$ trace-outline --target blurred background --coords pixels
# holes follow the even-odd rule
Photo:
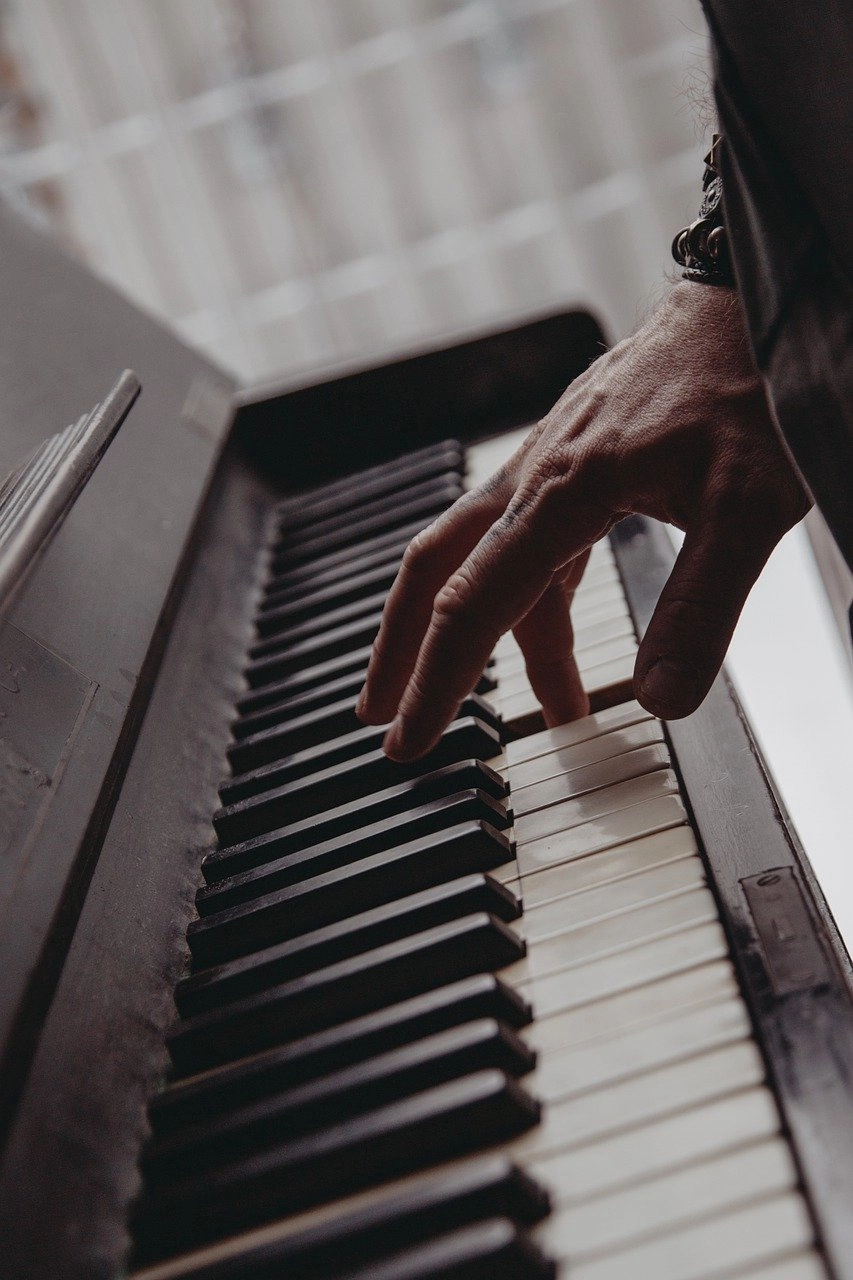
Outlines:
[[[6,195],[47,221],[73,252],[248,383],[300,372],[345,359],[369,357],[532,312],[582,303],[594,309],[611,337],[621,336],[645,312],[668,269],[671,237],[697,210],[704,145],[697,102],[709,97],[699,0],[3,0],[0,4],[0,183]]]
[[[650,308],[671,275],[670,240],[695,215],[712,119],[704,27],[698,0],[0,0],[0,195],[47,225],[80,258],[246,383],[320,377],[319,369],[345,361],[368,362],[538,313],[583,305],[594,311],[610,340],[625,335]],[[849,944],[853,947],[853,863],[848,852],[853,813],[848,764],[853,753],[853,690],[849,663],[803,528],[784,538],[749,600],[728,660],[767,757]]]

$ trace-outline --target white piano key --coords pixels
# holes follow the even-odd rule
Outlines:
[[[618,669],[636,658],[637,644],[632,636],[623,636],[612,641],[575,653],[578,670],[582,678],[589,676],[595,679],[595,687],[603,687],[605,683],[615,683],[612,679],[602,680],[599,673]],[[516,657],[496,659],[495,674],[501,695],[507,699],[530,687],[523,658],[520,654]],[[588,681],[584,679],[585,687],[590,688]]]
[[[656,834],[650,835],[584,858],[527,874],[523,881],[523,894],[526,908],[621,880],[658,866],[662,866],[689,857],[698,851],[691,827],[684,825]]]
[[[623,1079],[710,1048],[742,1039],[750,1033],[751,1023],[744,1005],[737,995],[714,1002],[668,1011],[653,1023],[631,1028],[616,1035],[579,1045],[559,1043],[560,1016],[556,1015],[550,1028],[548,1050],[540,1058],[537,1068],[537,1079],[546,1095],[553,1096],[557,1086],[579,1093]]]
[[[557,1085],[552,1095],[543,1095],[548,1115],[558,1114],[572,1145],[585,1144],[637,1124],[690,1107],[699,1102],[762,1083],[764,1079],[764,1060],[751,1038],[747,1035],[739,1040],[704,1050],[697,1054],[577,1095],[568,1083],[563,1090]]]
[[[526,813],[516,816],[514,824],[516,840],[522,846],[546,836],[568,831],[583,824],[588,824],[644,802],[668,796],[678,791],[677,779],[671,769],[661,768],[655,772],[614,784],[596,791],[564,799],[555,798],[555,788],[551,779],[526,788]]]
[[[634,634],[621,583],[615,570],[576,594],[571,610],[571,615],[575,637],[586,635],[589,643],[594,643],[594,632],[616,626],[630,634]],[[496,662],[514,662],[522,656],[522,650],[512,631],[506,631],[495,643],[493,654]]]
[[[584,689],[591,696],[600,691],[624,685],[628,691],[632,689],[636,651],[636,646],[631,653],[607,663],[589,668],[583,668],[580,673]]]
[[[571,610],[571,617],[573,628],[576,632],[619,618],[630,620],[631,616],[627,605],[624,599],[609,598],[604,601],[591,601],[584,605],[574,605]]]
[[[556,974],[578,965],[587,965],[594,960],[617,955],[645,943],[652,943],[687,929],[717,920],[716,904],[711,891],[704,887],[694,887],[661,896],[658,900],[642,903],[589,922],[569,925],[564,929],[529,939],[527,955],[504,971],[507,980],[524,984]],[[517,932],[527,934],[524,922]]]
[[[608,689],[611,685],[632,684],[637,651],[637,647],[635,643],[624,655],[603,663],[589,666],[581,662],[579,669],[584,689],[591,694],[598,690]]]
[[[478,487],[487,481],[517,451],[534,427],[534,422],[501,435],[469,445],[465,452],[466,467],[465,478],[465,488],[470,489]]]
[[[633,985],[579,1008],[555,1009],[550,1012],[536,1007],[536,1020],[523,1031],[527,1044],[544,1056],[559,1047],[589,1045],[592,1053],[596,1044],[636,1029],[649,1028],[681,1011],[740,996],[735,972],[726,955],[705,963],[689,963],[686,967],[657,979]]]
[[[672,894],[705,885],[704,864],[696,854],[614,882],[579,892],[560,895],[535,906],[526,901],[521,930],[529,945],[555,934],[584,927],[644,904],[670,898]]]
[[[521,886],[521,881],[517,861],[513,860],[502,865],[489,872],[490,876],[499,883],[508,887],[515,883],[518,887],[516,891],[520,897],[522,893]]]
[[[780,1138],[767,1138],[747,1147],[604,1196],[587,1203],[561,1208],[536,1233],[540,1244],[557,1256],[570,1258],[575,1265],[597,1254],[606,1254],[634,1242],[717,1215],[757,1199],[792,1190],[796,1185],[797,1174],[786,1143]]]
[[[580,584],[576,589],[574,599],[583,598],[597,588],[614,583],[622,583],[619,571],[614,559],[601,555],[590,561],[585,570]],[[620,593],[624,596],[624,592]]]
[[[597,621],[581,629],[575,629],[573,650],[579,667],[605,661],[636,646],[633,625],[625,614],[615,614],[609,618]],[[502,680],[525,671],[525,658],[521,648],[495,654],[495,672]],[[610,650],[603,647],[610,646]]]
[[[813,1231],[802,1197],[797,1192],[786,1192],[764,1202],[724,1213],[707,1222],[667,1234],[618,1254],[571,1266],[572,1280],[700,1280],[707,1276],[724,1277],[729,1269],[741,1277],[744,1268],[783,1257],[785,1253],[812,1243]],[[709,1260],[713,1260],[713,1269],[709,1270]]]
[[[761,1085],[764,1076],[763,1060],[755,1044],[747,1039],[738,1043],[709,1051],[701,1056],[595,1090],[581,1096],[552,1100],[546,1105],[540,1124],[512,1142],[508,1148],[513,1157],[526,1164],[579,1147],[590,1148],[625,1132]]]
[[[598,621],[592,621],[586,624],[574,628],[574,648],[576,652],[582,652],[599,644],[625,636],[635,637],[635,631],[629,615],[626,610],[613,613],[611,617]]]
[[[517,862],[523,878],[530,872],[591,855],[641,837],[683,824],[687,818],[683,803],[678,793],[655,798],[606,815],[568,830],[560,828],[561,815],[556,812],[560,806],[542,812],[553,814],[557,828],[553,833],[540,838],[525,841],[517,846]]]
[[[532,760],[514,764],[510,773],[508,760],[506,765],[513,793],[517,793],[523,788],[555,776],[569,773],[574,770],[622,755],[642,747],[665,741],[662,725],[659,721],[650,719],[599,735],[594,738],[563,748],[557,748]]]
[[[588,1145],[533,1158],[527,1167],[551,1189],[556,1204],[568,1204],[624,1187],[636,1185],[657,1174],[666,1173],[759,1139],[776,1136],[779,1131],[779,1117],[770,1090],[759,1085],[617,1134]]]
[[[707,920],[664,937],[644,939],[634,946],[545,974],[532,973],[523,969],[511,977],[515,964],[500,975],[518,987],[533,1004],[538,1018],[559,1013],[574,1016],[575,1025],[572,1029],[578,1042],[595,1027],[599,1008],[613,998],[687,969],[697,967],[726,957],[728,953],[725,935],[717,920]],[[524,966],[527,961],[519,961],[517,966]]]
[[[508,744],[506,748],[506,759],[511,768],[557,750],[571,747],[619,729],[654,719],[637,701],[630,700],[561,726],[547,729]]]
[[[615,581],[595,586],[594,594],[576,604],[572,610],[572,620],[575,639],[575,650],[589,651],[597,645],[606,643],[620,637],[629,637],[634,641],[635,633],[620,582]],[[496,643],[493,652],[495,663],[509,671],[517,670],[524,665],[523,651],[512,632],[505,632]]]
[[[510,697],[503,696],[498,692],[495,707],[509,733],[525,733],[541,727],[544,723],[544,718],[541,703],[530,687],[519,691]]]
[[[608,622],[613,622],[619,619],[630,622],[630,617],[623,597],[605,596],[600,592],[595,598],[590,598],[586,603],[582,602],[572,608],[571,617],[573,630],[576,636],[589,632],[594,628]],[[632,624],[627,633],[633,640],[635,636]],[[585,644],[584,649],[588,652],[589,646]]]
[[[623,626],[614,636],[574,647],[574,655],[580,672],[599,666],[636,653],[637,645],[632,631],[628,632]],[[495,674],[503,690],[504,686],[508,694],[517,692],[526,673],[524,654],[519,649],[518,653],[496,657],[495,664]]]
[[[618,573],[608,574],[597,577],[592,573],[588,581],[585,576],[580,585],[576,590],[573,600],[572,607],[580,613],[586,608],[592,605],[598,605],[606,601],[624,601],[624,593]]]
[[[522,726],[526,729],[529,723],[542,724],[542,711],[541,704],[532,689],[528,687],[519,691],[510,697],[498,697],[496,708],[503,719],[505,725],[511,729],[516,726]]]
[[[534,810],[599,790],[670,767],[671,759],[667,744],[661,742],[621,753],[606,760],[585,766],[574,767],[568,772],[550,777],[522,787],[512,787],[512,807],[517,819]]]

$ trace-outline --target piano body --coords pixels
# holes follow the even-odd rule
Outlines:
[[[11,1280],[201,1277],[534,1277],[807,1280],[853,1277],[853,1021],[849,962],[804,857],[787,825],[725,675],[691,719],[663,727],[632,702],[625,669],[672,559],[662,530],[629,520],[595,553],[576,621],[596,715],[567,729],[543,733],[508,643],[428,766],[395,774],[350,712],[370,635],[403,535],[460,489],[466,458],[447,438],[476,441],[531,423],[599,350],[600,333],[587,315],[563,315],[370,370],[338,371],[322,384],[240,399],[227,378],[5,210],[1,215],[6,319],[0,380],[2,470],[97,401],[126,365],[137,370],[144,392],[3,624],[0,646],[2,747],[0,1275]],[[489,463],[491,446],[469,453],[469,469]]]

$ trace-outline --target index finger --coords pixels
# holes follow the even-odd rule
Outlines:
[[[406,551],[399,571],[385,604],[378,633],[374,641],[364,687],[356,706],[358,717],[369,724],[383,724],[392,720],[413,670],[432,612],[436,594],[507,505],[496,483],[463,496],[446,512],[413,539]]]
[[[387,754],[398,760],[414,760],[432,747],[479,676],[498,638],[527,615],[547,590],[555,573],[598,536],[603,521],[602,512],[583,501],[571,502],[569,486],[559,486],[546,495],[539,494],[527,502],[521,492],[438,593],[426,633],[394,721],[383,745]]]

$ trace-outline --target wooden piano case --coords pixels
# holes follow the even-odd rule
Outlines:
[[[4,337],[0,354],[0,472],[8,471],[39,441],[94,404],[124,367],[132,366],[143,384],[141,398],[0,632],[0,749],[2,756],[0,891],[0,1273],[16,1280],[90,1280],[120,1275],[127,1248],[127,1210],[138,1189],[137,1159],[146,1131],[145,1103],[162,1074],[173,987],[187,964],[184,937],[210,828],[257,590],[271,506],[281,496],[446,436],[475,439],[535,420],[601,349],[601,331],[583,312],[552,317],[368,370],[337,370],[315,385],[238,395],[234,382],[8,212],[1,212]],[[849,963],[803,854],[787,824],[725,675],[720,677],[701,711],[668,729],[753,1019],[810,1199],[816,1230],[834,1280],[853,1277],[853,1027]],[[667,540],[644,520],[630,520],[613,540],[636,626],[643,631],[671,559]]]

